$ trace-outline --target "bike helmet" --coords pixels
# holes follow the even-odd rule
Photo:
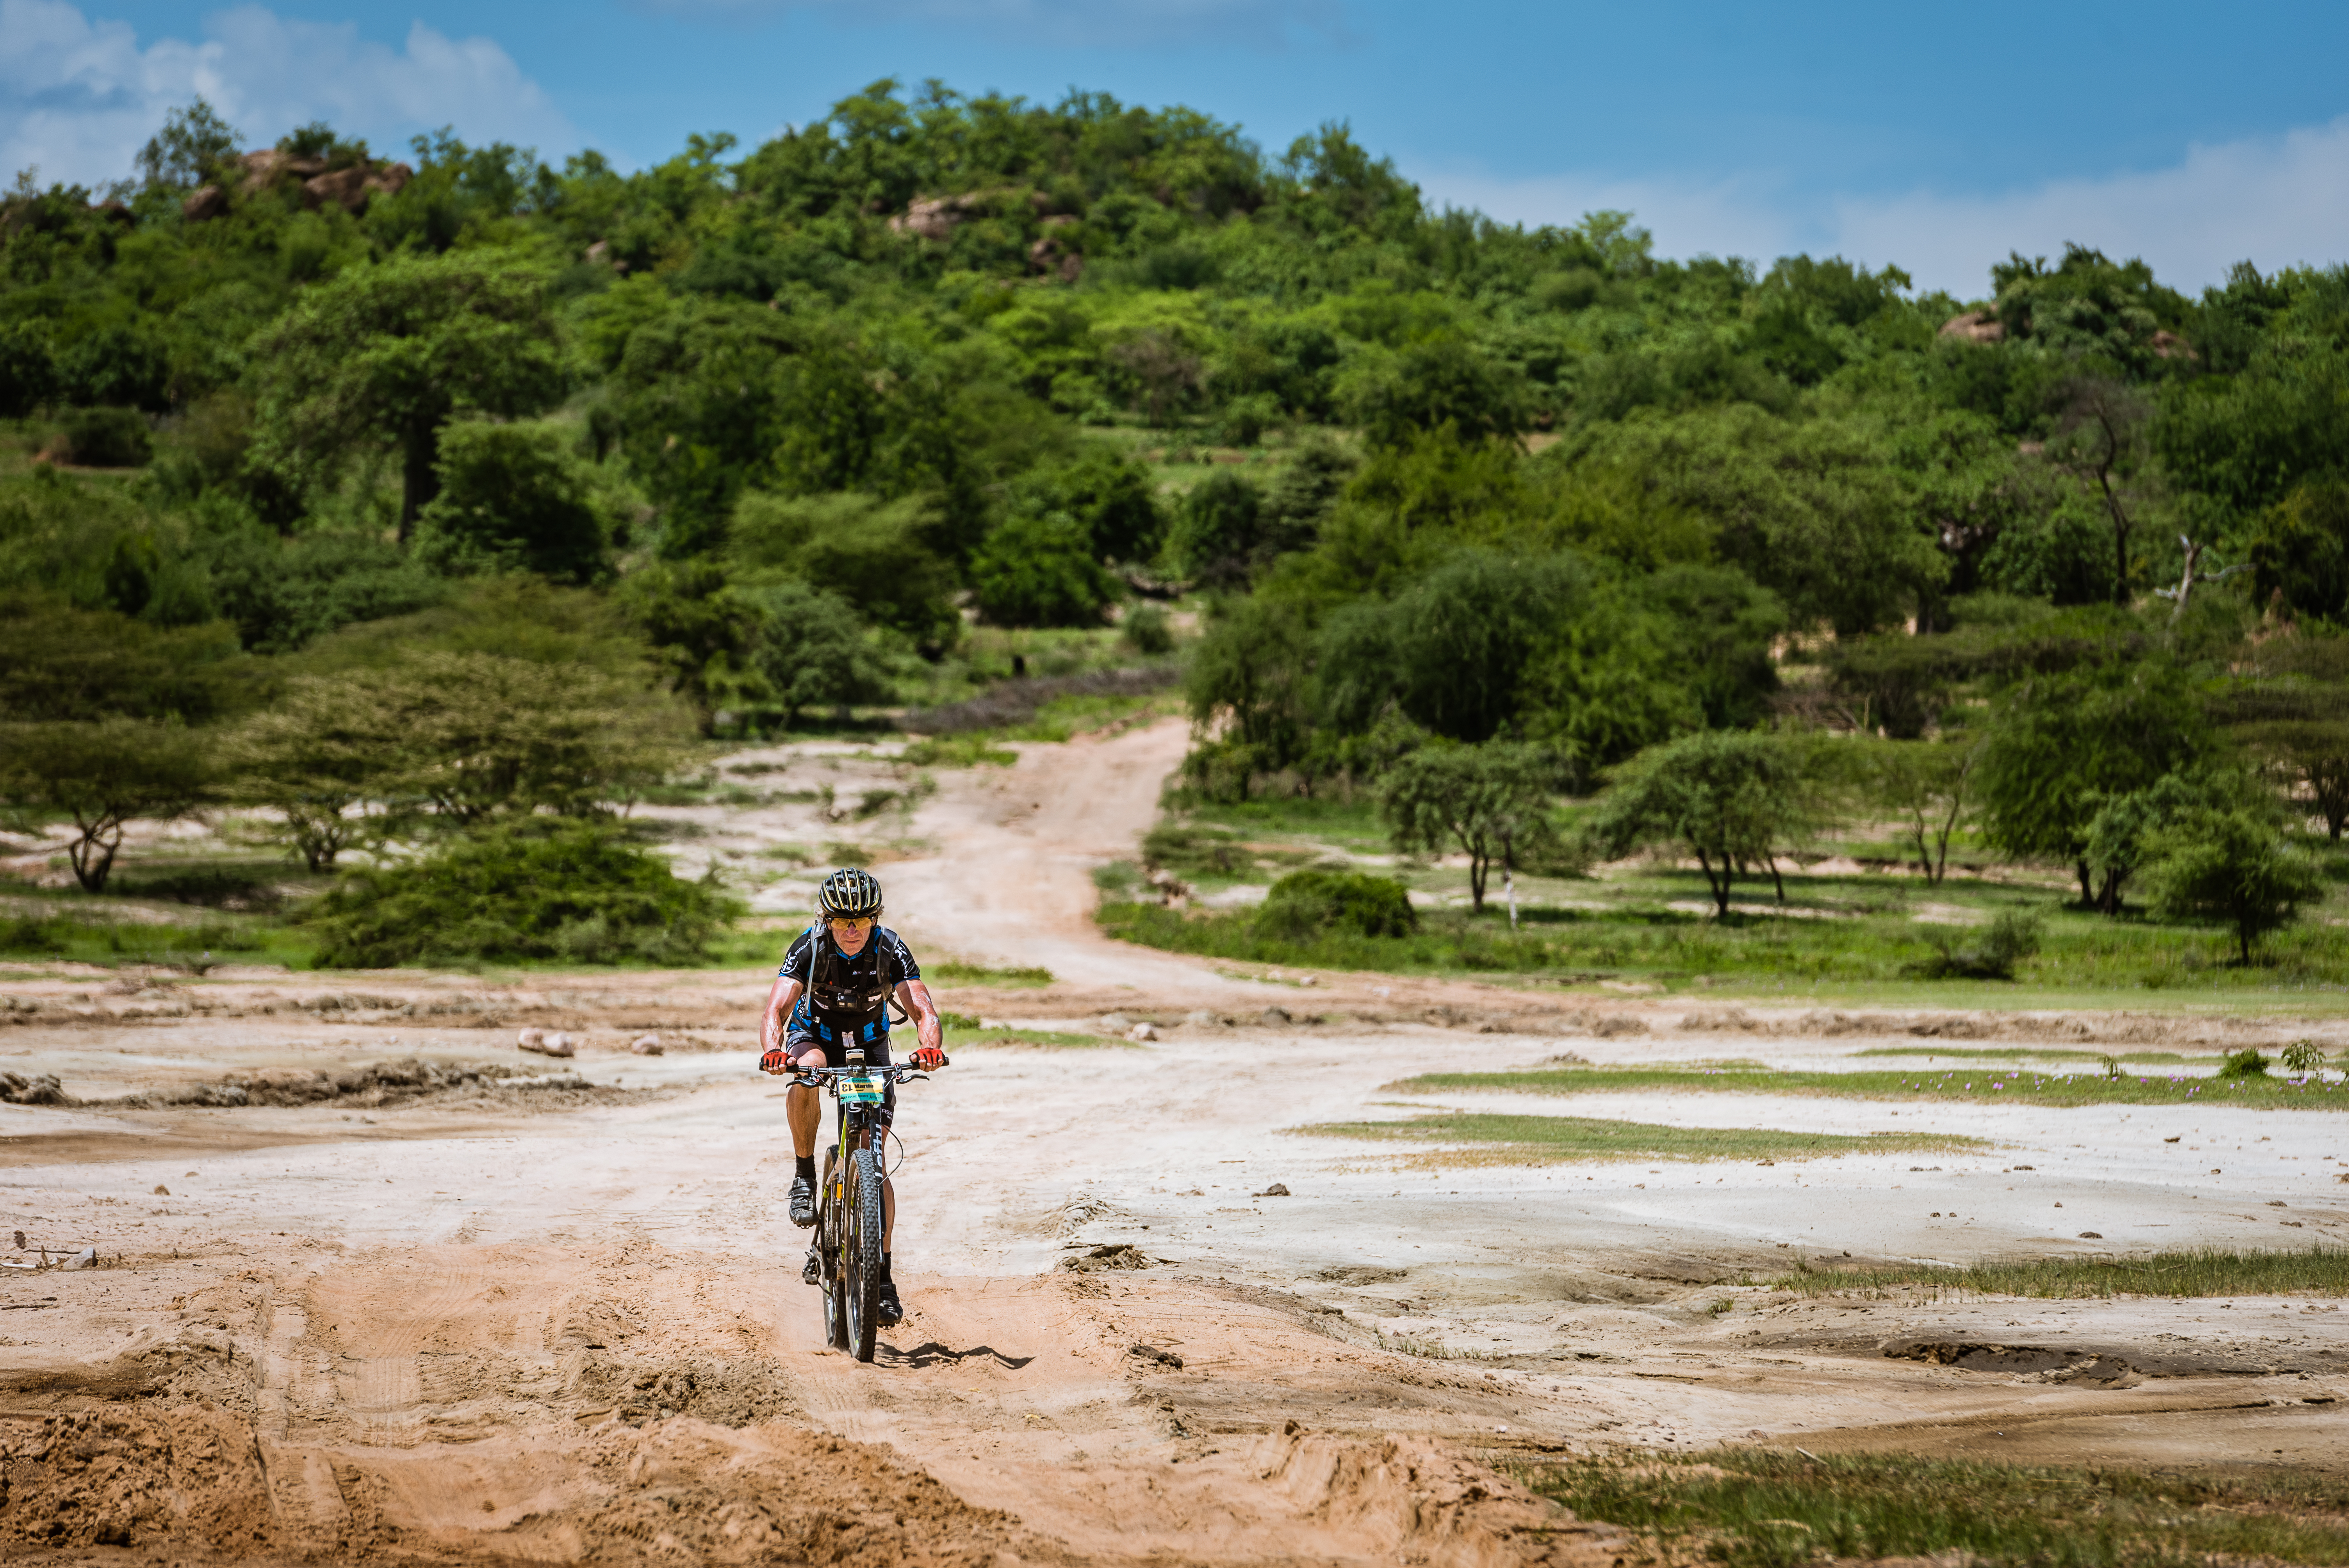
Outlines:
[[[883,910],[882,889],[877,880],[863,870],[849,868],[829,873],[821,885],[817,909],[823,917],[877,918]]]

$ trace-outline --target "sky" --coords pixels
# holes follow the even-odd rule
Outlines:
[[[1822,0],[1802,6],[1671,0],[1606,6],[1477,0],[276,0],[222,6],[175,0],[0,0],[0,170],[92,185],[121,177],[166,110],[202,93],[256,146],[319,118],[387,152],[443,124],[465,139],[532,145],[552,161],[590,146],[628,169],[670,157],[689,132],[730,131],[751,146],[882,77],[1053,101],[1073,87],[1152,106],[1184,102],[1237,126],[1272,153],[1323,122],[1344,121],[1441,205],[1473,207],[1504,222],[1568,224],[1596,208],[1631,210],[1665,256],[1829,254],[1905,268],[1920,286],[1974,299],[2009,251],[2057,256],[2068,242],[2149,261],[2165,282],[2195,292],[2245,259],[2266,270],[2349,262],[2349,8],[2339,0],[2239,0],[2233,5],[1990,0],[1958,11]]]

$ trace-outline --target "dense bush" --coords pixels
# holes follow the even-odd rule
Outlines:
[[[674,876],[665,861],[632,845],[616,824],[540,817],[459,836],[413,860],[346,872],[308,915],[320,942],[317,961],[323,967],[373,968],[454,960],[560,960],[576,963],[690,965],[698,962],[741,907],[711,881],[689,882]]]
[[[123,468],[142,466],[152,459],[154,448],[147,419],[137,409],[123,407],[98,407],[70,410],[60,419],[60,454],[66,461],[86,467]]]
[[[1258,924],[1268,934],[1286,941],[1305,942],[1327,934],[1396,938],[1413,934],[1418,923],[1406,889],[1399,882],[1361,873],[1309,870],[1292,873],[1274,882],[1257,913]]]

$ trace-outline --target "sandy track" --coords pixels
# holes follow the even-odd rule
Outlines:
[[[1652,1003],[1340,975],[1306,993],[1102,942],[1089,927],[1090,871],[1146,827],[1180,728],[1025,750],[1018,769],[949,775],[900,833],[934,849],[885,864],[894,906],[924,951],[1054,969],[1045,991],[950,993],[957,1008],[1080,1023],[1108,1006],[1164,1019],[1160,1042],[1053,1052],[977,1047],[907,1097],[900,1270],[913,1314],[870,1367],[825,1352],[780,1201],[788,1168],[774,1088],[743,1060],[761,975],[578,976],[508,986],[458,975],[234,976],[160,988],[71,975],[16,981],[0,1066],[53,1073],[83,1099],[394,1058],[504,1059],[517,1021],[578,1029],[588,1088],[201,1110],[0,1107],[0,1237],[96,1243],[119,1267],[0,1277],[0,1540],[16,1561],[149,1544],[183,1560],[1278,1563],[1608,1562],[1615,1537],[1537,1504],[1492,1467],[1565,1452],[1764,1442],[2100,1462],[2341,1464],[2336,1399],[2349,1393],[2349,1316],[2313,1301],[2057,1303],[1816,1302],[1720,1283],[1804,1255],[1974,1257],[2006,1251],[2205,1241],[2247,1245],[2344,1234],[2331,1117],[2180,1109],[2000,1110],[1994,1156],[1717,1166],[1423,1169],[1387,1146],[1294,1136],[1298,1125],[1412,1114],[1384,1085],[1426,1066],[1537,1061],[1560,1043],[1522,1028],[1573,1026],[1585,1055],[1633,1061],[1733,1053],[1812,1062],[1878,1041],[1871,1034],[1686,1030]],[[1841,1126],[1850,1106],[1650,1096],[1526,1107],[1704,1125]],[[848,830],[771,808],[707,819],[709,850]],[[1056,1267],[1106,1245],[1136,1248],[1152,1267],[1094,1273]],[[1981,1111],[1904,1108],[1902,1127],[1982,1132]],[[647,1026],[689,1048],[651,1060],[620,1053]],[[1337,1022],[1259,1025],[1268,1000]],[[1197,1007],[1241,1023],[1180,1024]]]

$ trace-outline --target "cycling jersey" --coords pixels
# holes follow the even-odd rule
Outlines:
[[[838,1042],[885,1046],[890,1026],[888,1006],[898,985],[921,979],[919,967],[905,943],[893,930],[876,925],[860,952],[853,956],[841,952],[825,928],[803,932],[787,951],[779,975],[801,983],[803,991],[785,1024],[790,1036],[827,1045]]]

